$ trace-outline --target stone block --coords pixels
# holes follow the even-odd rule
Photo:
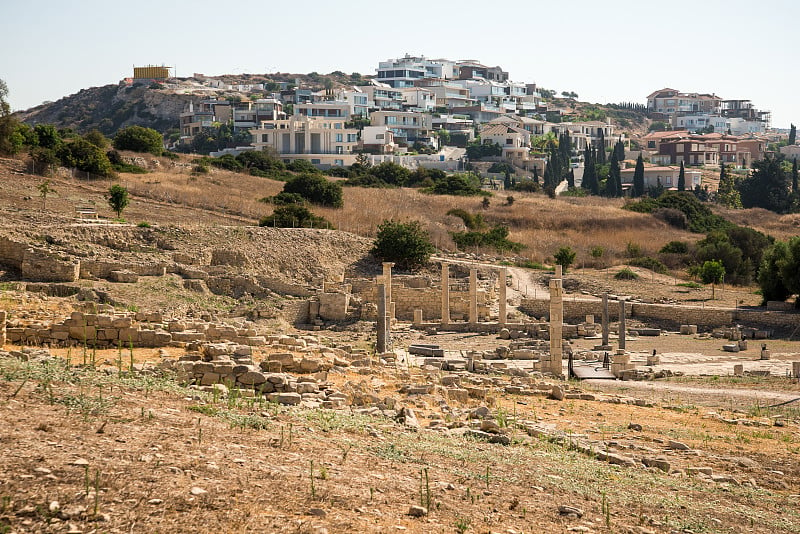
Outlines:
[[[96,330],[94,326],[74,326],[69,328],[69,337],[81,341],[88,341],[96,339]]]
[[[202,376],[200,383],[200,385],[209,386],[220,382],[221,377],[218,373],[212,372],[205,372]]]
[[[134,283],[138,282],[138,274],[132,271],[126,270],[114,270],[109,273],[109,280],[113,282],[122,283]]]
[[[238,376],[237,381],[243,384],[248,385],[256,386],[264,383],[267,381],[267,377],[263,373],[256,371],[248,371]]]

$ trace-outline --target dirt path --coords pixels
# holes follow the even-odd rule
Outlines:
[[[587,380],[581,383],[606,392],[623,392],[651,400],[667,401],[680,404],[697,404],[705,406],[730,408],[731,406],[748,408],[756,405],[762,407],[782,403],[796,399],[800,399],[800,392],[789,392],[764,389],[741,389],[697,386],[664,382],[646,381],[648,382],[628,381],[624,382],[603,380]],[[800,408],[800,400],[792,403]]]

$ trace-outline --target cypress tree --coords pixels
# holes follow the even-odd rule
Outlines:
[[[681,161],[679,174],[678,181],[678,191],[685,191],[686,189],[685,178],[685,170],[683,161]]]
[[[589,192],[593,195],[599,195],[599,189],[596,172],[594,151],[588,144],[584,151],[584,169],[581,187]]]
[[[798,165],[796,156],[793,160],[792,171],[792,190],[794,193],[798,193]]]
[[[619,163],[617,159],[616,151],[612,151],[611,155],[609,176],[606,182],[606,186],[604,192],[606,197],[613,198],[622,196],[620,170]]]
[[[794,145],[796,142],[796,126],[793,124],[791,124],[790,129],[788,141],[789,146],[790,145]]]
[[[625,160],[625,146],[620,137],[618,141],[615,145],[614,149],[616,152],[618,161],[621,162]]]
[[[644,163],[641,154],[637,157],[637,161],[633,177],[633,182],[632,195],[635,197],[641,197],[644,193]]]
[[[539,184],[539,180],[538,169],[534,164],[533,172],[533,176],[532,178],[534,183]]]
[[[567,176],[568,187],[572,190],[575,186],[575,182],[574,171],[571,167]]]
[[[607,159],[606,160],[605,143],[605,139],[603,130],[601,129],[599,138],[598,143],[598,152],[596,160],[597,164],[602,165],[606,163]]]

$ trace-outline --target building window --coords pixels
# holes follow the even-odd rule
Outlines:
[[[268,138],[268,134],[262,134],[261,137],[261,142],[263,143],[267,143],[269,142]]]
[[[338,133],[337,133],[335,138],[335,142],[337,142],[341,143],[343,140],[343,135]]]
[[[334,123],[334,129],[342,129],[342,123],[336,122],[338,123]]]
[[[343,154],[344,152],[343,148],[341,145],[337,145],[336,148],[336,153],[339,154]]]
[[[376,134],[375,138],[377,139],[375,140],[383,140],[385,138],[385,134]]]
[[[357,134],[347,134],[347,142],[357,142]]]
[[[344,166],[344,160],[340,159],[335,159],[334,162],[334,166]]]
[[[311,159],[311,162],[313,165],[317,165],[321,164],[321,160],[319,159]]]

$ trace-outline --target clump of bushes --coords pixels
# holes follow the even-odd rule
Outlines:
[[[474,230],[463,232],[451,232],[451,236],[453,240],[460,249],[467,249],[470,247],[492,247],[501,252],[507,251],[517,253],[521,251],[525,246],[521,243],[515,242],[508,239],[509,230],[508,226],[496,225],[487,231],[482,231]]]
[[[435,249],[431,242],[428,232],[424,230],[418,221],[402,222],[390,220],[384,220],[378,227],[378,233],[371,252],[378,260],[394,262],[399,269],[410,270],[415,270],[425,265]]]
[[[642,257],[632,258],[628,263],[629,265],[648,269],[654,272],[661,274],[665,274],[668,270],[667,266],[663,263],[657,259],[651,257],[643,256]]]
[[[635,280],[639,278],[637,274],[629,268],[625,267],[615,274],[614,278],[617,280]]]
[[[330,227],[330,223],[325,218],[314,215],[306,206],[299,204],[286,204],[276,208],[272,214],[261,218],[259,222],[259,226],[270,226],[284,228],[321,228]]]

